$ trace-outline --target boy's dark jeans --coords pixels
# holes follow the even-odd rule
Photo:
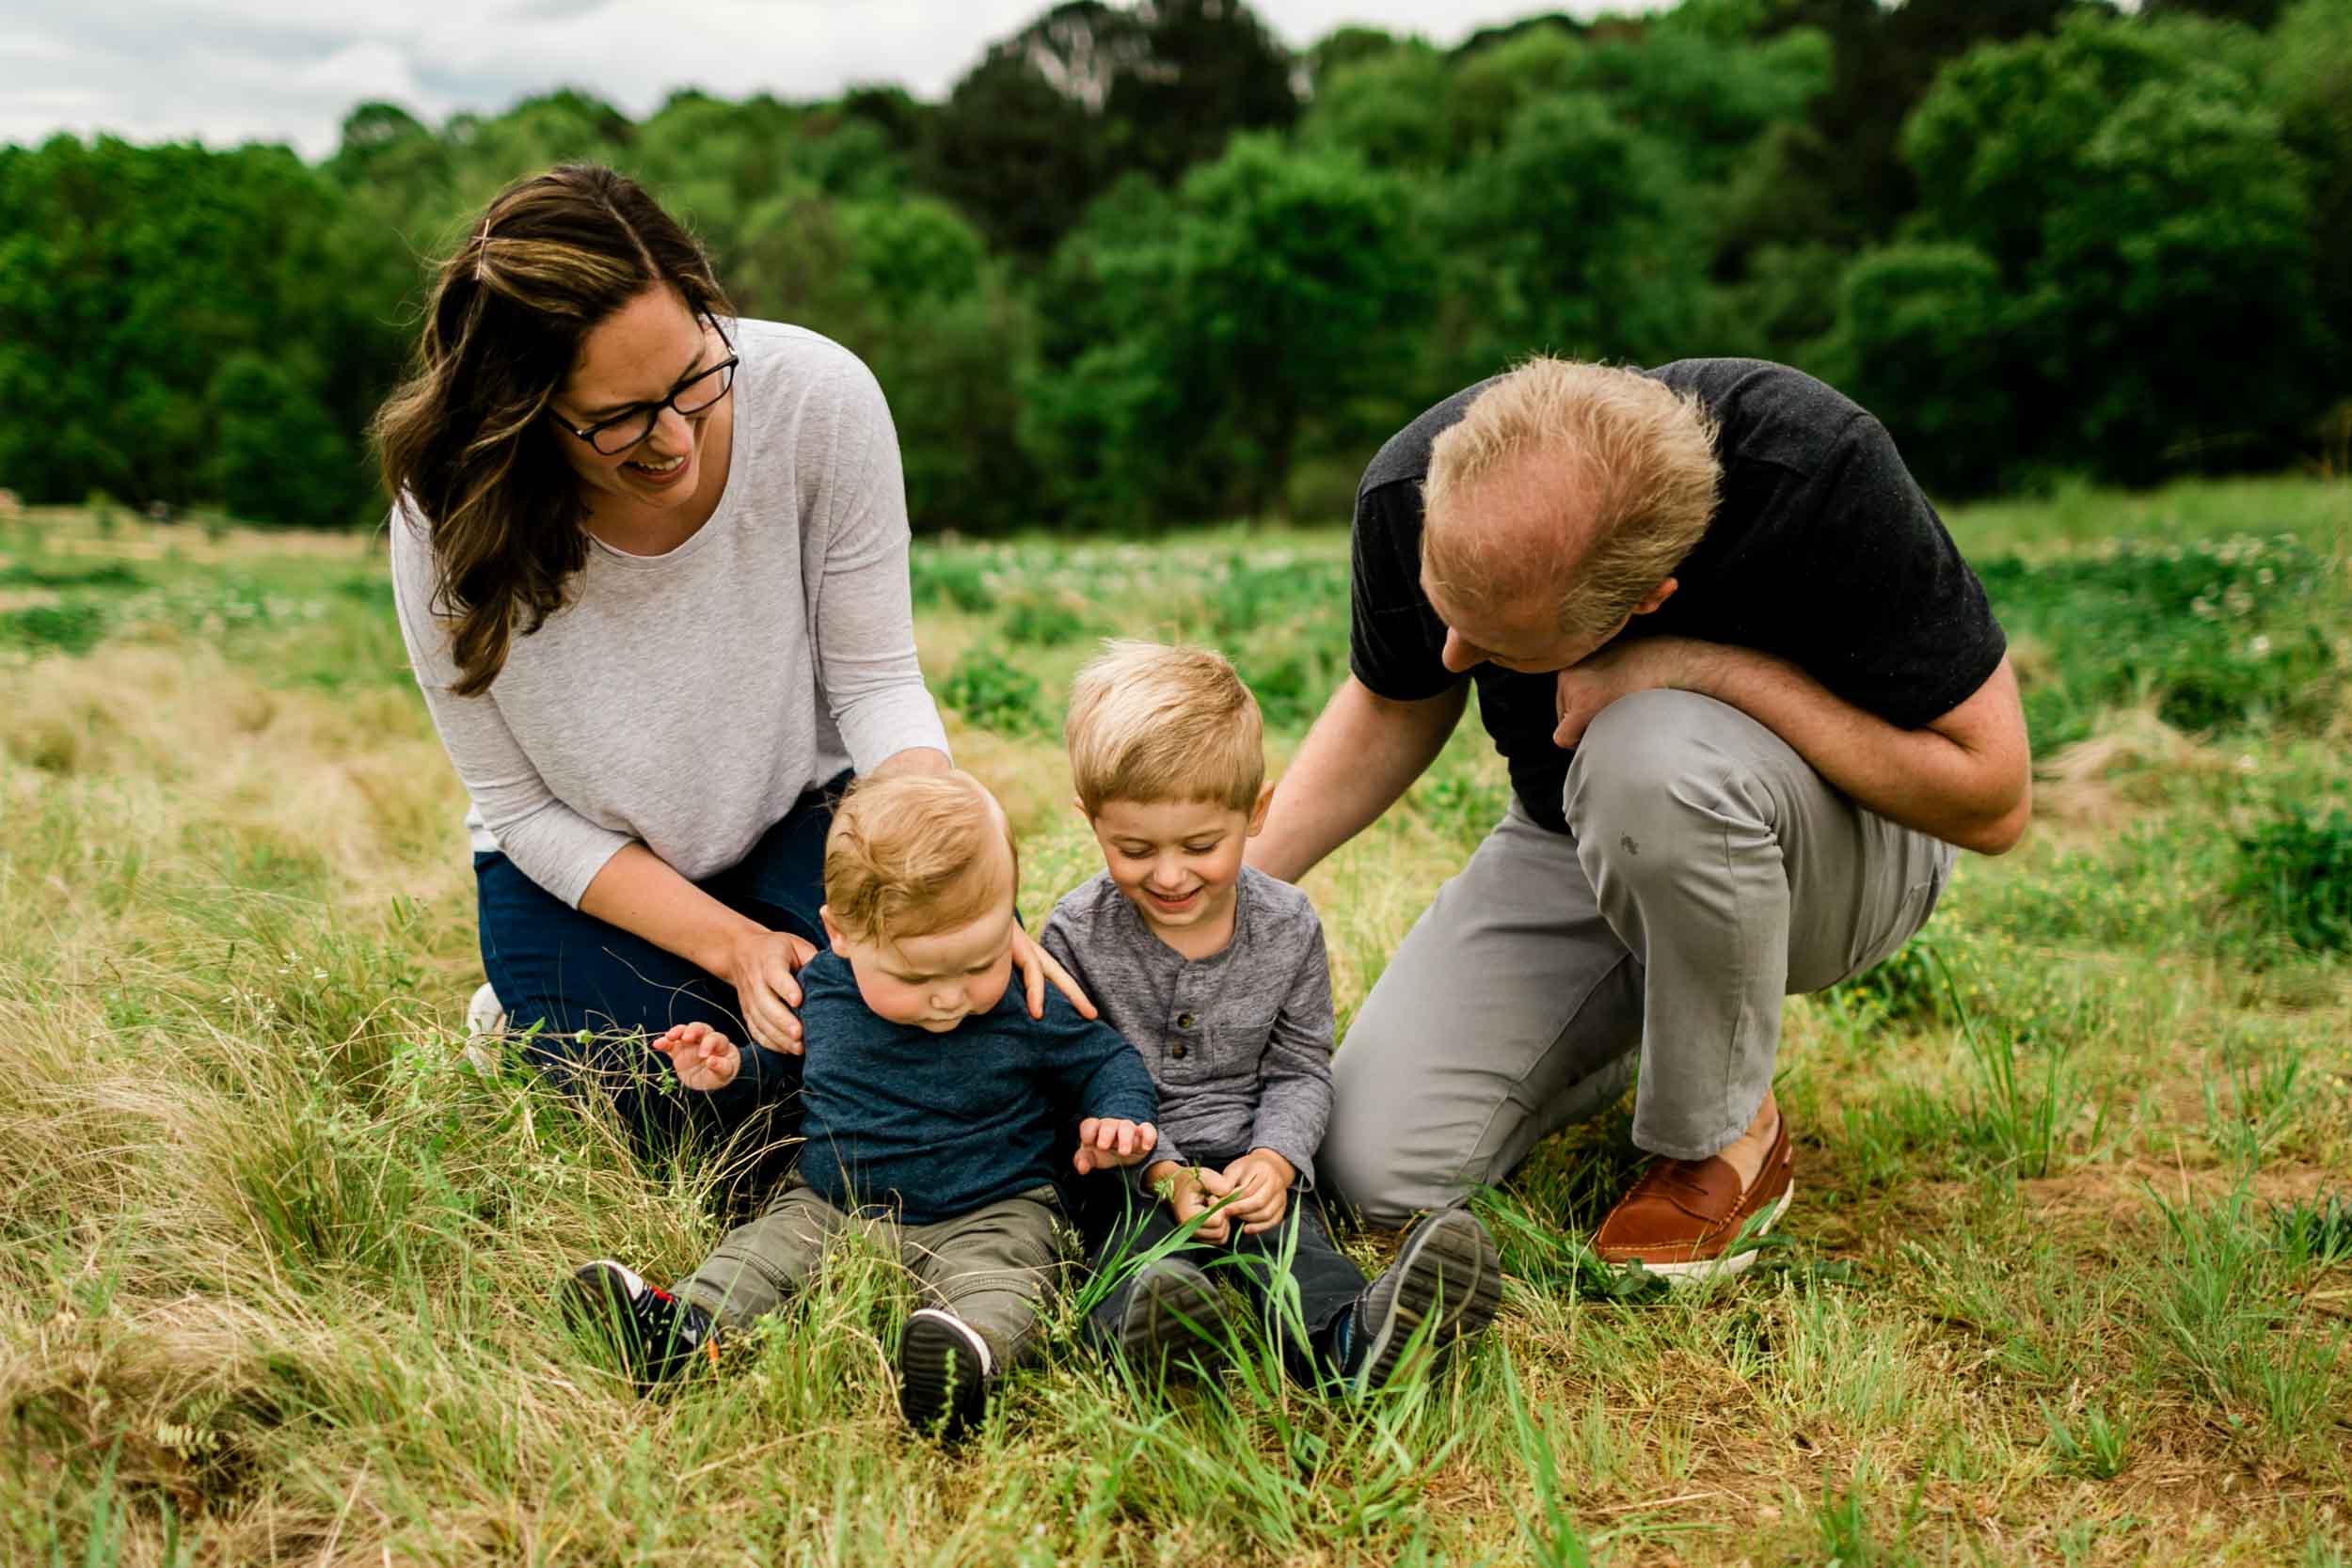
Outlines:
[[[706,1137],[742,1133],[757,1145],[771,1145],[797,1130],[800,1059],[753,1045],[746,1037],[733,985],[631,933],[571,908],[532,880],[500,852],[475,856],[481,947],[486,974],[515,1032],[540,1025],[525,1053],[545,1077],[567,1090],[600,1086],[645,1153],[667,1152],[691,1129]],[[847,773],[801,800],[737,864],[696,884],[719,901],[770,927],[827,946],[820,920],[823,846],[836,800],[850,779]],[[744,1048],[744,1065],[736,1082],[712,1095],[685,1091],[664,1059],[640,1038],[696,1021],[712,1025]]]
[[[1367,1284],[1363,1273],[1334,1243],[1317,1200],[1301,1184],[1293,1183],[1279,1225],[1250,1236],[1233,1221],[1228,1242],[1215,1243],[1198,1238],[1164,1255],[1204,1268],[1212,1280],[1236,1284],[1264,1317],[1269,1334],[1281,1346],[1286,1369],[1295,1380],[1311,1386],[1340,1369],[1331,1344],[1337,1325]],[[1112,1271],[1118,1282],[1090,1313],[1086,1331],[1089,1341],[1106,1353],[1118,1343],[1118,1326],[1134,1291],[1134,1259],[1170,1239],[1181,1227],[1168,1203],[1136,1190],[1124,1171],[1111,1171],[1077,1182],[1077,1216],[1092,1272]],[[1279,1305],[1294,1280],[1307,1341],[1300,1344],[1290,1313]],[[1196,1164],[1219,1170],[1244,1151],[1200,1154]],[[1280,1268],[1288,1248],[1288,1275]]]

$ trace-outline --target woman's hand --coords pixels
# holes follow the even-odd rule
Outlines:
[[[1044,1011],[1044,988],[1049,979],[1088,1020],[1098,1018],[1098,1010],[1067,970],[1023,929],[1016,927],[1011,942],[1011,958],[1021,975],[1026,1009],[1033,1019],[1041,1019]]]
[[[760,929],[737,937],[726,975],[737,990],[744,1026],[752,1040],[767,1048],[796,1055],[803,1053],[802,1026],[795,1011],[803,998],[796,974],[818,951],[811,942],[789,933]]]

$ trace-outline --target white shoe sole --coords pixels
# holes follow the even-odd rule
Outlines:
[[[498,1042],[505,1030],[508,1018],[491,985],[485,983],[472,993],[467,1011],[468,1037],[462,1051],[464,1063],[478,1074],[492,1075],[501,1070],[502,1063]]]
[[[1732,1254],[1680,1262],[1645,1263],[1641,1267],[1677,1286],[1696,1285],[1737,1276],[1755,1262],[1758,1250],[1752,1246]],[[1731,1243],[1759,1239],[1769,1233],[1785,1212],[1793,1198],[1796,1188],[1793,1178],[1782,1196],[1758,1222],[1752,1221]]]

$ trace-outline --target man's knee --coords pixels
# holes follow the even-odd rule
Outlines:
[[[1318,1181],[1326,1199],[1335,1199],[1340,1210],[1370,1227],[1395,1227],[1405,1224],[1420,1210],[1451,1201],[1449,1196],[1435,1196],[1452,1190],[1406,1166],[1392,1143],[1346,1136],[1348,1130],[1337,1120],[1317,1157]]]
[[[1768,826],[1772,814],[1758,784],[1773,752],[1787,746],[1741,711],[1710,698],[1682,691],[1652,690],[1632,694],[1605,707],[1587,728],[1571,765],[1564,801],[1568,823],[1588,869],[1598,860],[1625,878],[1661,872],[1705,843],[1716,843],[1726,826]]]

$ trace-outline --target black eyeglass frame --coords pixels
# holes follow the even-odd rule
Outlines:
[[[548,411],[554,422],[567,434],[586,443],[600,455],[617,456],[648,440],[658,426],[660,412],[666,408],[678,412],[682,418],[690,418],[714,406],[730,393],[734,372],[741,361],[716,318],[706,311],[701,315],[730,351],[726,357],[695,373],[665,398],[655,402],[636,404],[586,426],[575,426],[550,407]],[[647,418],[645,433],[620,447],[608,451],[597,444],[597,436],[609,429],[639,418]],[[715,374],[724,374],[719,392],[691,410],[678,407],[676,400],[690,388]]]

